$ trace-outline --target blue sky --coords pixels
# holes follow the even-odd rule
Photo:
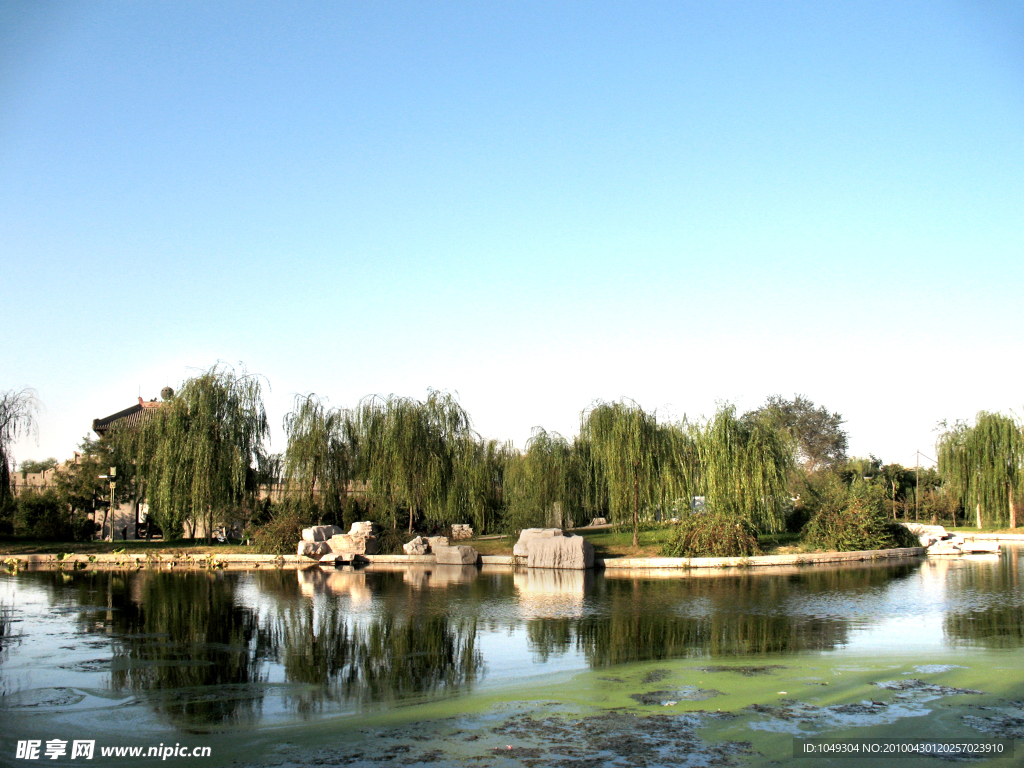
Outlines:
[[[8,3],[0,11],[0,314],[5,340],[0,390],[33,386],[43,402],[39,439],[19,443],[17,458],[67,457],[97,416],[107,415],[222,359],[266,376],[270,419],[277,426],[295,393],[313,391],[345,406],[372,392],[424,396],[428,387],[457,391],[481,434],[524,444],[535,424],[571,435],[588,403],[627,396],[666,417],[711,415],[720,401],[754,408],[770,394],[803,394],[846,417],[852,452],[910,464],[917,448],[932,456],[935,423],[985,409],[1021,412],[1024,258],[1024,8],[1016,2],[643,3],[481,2],[393,3]],[[278,429],[271,449],[285,448]]]

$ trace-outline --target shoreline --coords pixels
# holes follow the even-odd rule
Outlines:
[[[3,558],[4,565],[17,569],[23,567],[54,567],[62,569],[84,570],[92,566],[131,568],[230,570],[272,568],[299,568],[321,566],[318,561],[296,555],[233,554],[213,555],[192,555],[160,554],[132,555],[121,554],[70,554],[63,557],[56,554],[33,554],[11,555]],[[726,570],[788,566],[812,566],[896,559],[910,559],[926,556],[925,547],[895,549],[734,557],[684,558],[644,557],[595,558],[594,570],[636,570],[684,573],[694,569]],[[435,555],[363,555],[354,563],[362,567],[377,564],[446,567],[437,564]],[[525,558],[508,555],[480,555],[478,566],[503,566],[511,568],[526,568]],[[1023,535],[1013,540],[1024,540]]]

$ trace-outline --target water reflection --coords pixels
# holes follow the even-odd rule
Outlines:
[[[260,713],[267,660],[271,652],[270,634],[261,625],[257,611],[237,604],[234,594],[236,580],[221,574],[193,573],[176,574],[145,571],[130,576],[130,589],[124,595],[120,574],[106,574],[112,610],[108,616],[114,655],[111,667],[111,689],[145,692],[152,709],[175,724],[187,728],[224,723],[241,724],[255,721]]]
[[[942,623],[946,637],[955,644],[974,645],[989,648],[1024,648],[1024,596],[1021,591],[1020,548],[1003,545],[1001,556],[983,555],[965,557],[946,566],[950,570],[943,582],[948,590],[957,596],[956,609],[947,612]]]
[[[847,590],[866,583],[880,583],[891,576],[881,570],[875,574],[843,572],[782,577],[775,575],[747,575],[689,579],[609,578],[600,581],[599,610],[590,610],[579,618],[531,619],[526,625],[531,648],[541,660],[573,650],[584,654],[590,667],[600,667],[629,662],[700,656],[746,655],[830,649],[847,643],[850,621],[836,616],[816,616],[792,611],[792,598],[828,588]]]
[[[958,560],[804,569],[718,573],[695,571],[665,579],[652,572],[518,571],[452,566],[346,568],[218,573],[137,571],[33,572],[2,577],[42,598],[13,605],[28,641],[2,648],[0,674],[19,665],[43,664],[71,640],[76,685],[131,694],[165,720],[188,730],[238,726],[284,716],[306,717],[460,694],[482,682],[510,682],[525,674],[672,658],[741,656],[821,651],[864,642],[863,635],[891,620],[905,620],[908,605],[921,604],[933,615],[944,614],[944,635],[935,634],[935,644],[971,643],[995,647],[1024,647],[1024,599],[1021,595],[1018,550],[1009,549],[1001,560]],[[99,659],[87,648],[109,648],[109,659]],[[15,688],[68,684],[18,682]],[[55,627],[63,633],[60,641],[46,640]]]

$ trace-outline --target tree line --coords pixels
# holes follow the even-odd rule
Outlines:
[[[275,518],[344,524],[370,518],[395,531],[436,530],[457,522],[470,522],[479,534],[529,527],[581,525],[596,517],[631,526],[635,546],[641,525],[707,510],[745,524],[760,534],[797,529],[829,499],[849,494],[864,482],[874,488],[874,504],[906,520],[911,499],[916,519],[925,500],[925,516],[969,510],[978,525],[1016,525],[1015,501],[1021,497],[1022,428],[1017,419],[981,412],[975,424],[958,423],[943,431],[938,443],[939,472],[925,473],[924,497],[918,472],[911,485],[908,469],[873,459],[849,459],[842,417],[802,397],[771,396],[761,407],[742,414],[727,404],[708,419],[665,420],[632,401],[595,402],[581,412],[578,434],[568,437],[536,427],[523,449],[478,435],[467,412],[452,394],[431,389],[424,400],[394,395],[366,397],[351,408],[336,407],[316,394],[297,395],[283,423],[288,445],[282,455],[267,452],[269,427],[262,395],[265,382],[259,375],[220,364],[184,382],[179,391],[132,428],[114,428],[106,438],[84,443],[86,469],[62,474],[67,506],[83,509],[108,491],[94,470],[117,466],[118,498],[146,499],[151,519],[169,535],[193,536],[231,519],[261,525]],[[0,474],[7,473],[11,442],[34,426],[35,396],[25,391],[4,394],[0,407]],[[11,505],[9,483],[0,484],[0,508]]]

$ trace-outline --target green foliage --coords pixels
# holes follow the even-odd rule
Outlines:
[[[115,442],[135,461],[141,493],[147,498],[154,521],[169,535],[173,536],[188,524],[194,532],[197,523],[203,520],[209,537],[220,513],[243,506],[255,490],[251,478],[263,449],[262,443],[269,431],[261,395],[260,377],[218,365],[185,382],[174,397],[152,412],[136,430],[116,430]]]
[[[782,432],[790,438],[794,457],[807,471],[813,472],[838,466],[845,462],[848,439],[846,431],[842,429],[843,419],[840,413],[830,413],[826,408],[814,405],[812,401],[797,393],[791,401],[777,394],[770,396],[762,407],[745,415],[744,420],[751,422],[763,422]]]
[[[614,519],[621,521],[631,516],[633,527],[633,546],[637,546],[640,505],[659,506],[664,502],[664,492],[662,466],[666,454],[663,430],[659,429],[655,414],[646,412],[634,402],[620,401],[610,403],[598,402],[582,415],[581,436],[591,447],[595,478],[607,495],[609,512]]]
[[[972,514],[978,527],[1016,527],[1015,498],[1020,499],[1024,490],[1024,473],[1021,468],[1024,457],[1024,431],[1016,419],[1001,414],[984,412],[978,412],[973,428],[960,421],[941,435],[937,443],[939,471],[945,484],[967,512]]]
[[[58,460],[54,457],[50,457],[42,460],[23,460],[20,465],[19,470],[22,474],[43,472],[47,470],[52,469],[58,465]]]
[[[402,533],[392,528],[384,527],[377,533],[377,538],[379,547],[378,554],[404,554],[403,546],[411,537]]]
[[[876,550],[919,546],[918,540],[907,528],[892,521],[886,509],[884,490],[879,486],[861,482],[848,485],[833,475],[819,485],[809,489],[813,496],[809,505],[814,511],[803,533],[804,544],[825,550],[846,551]]]
[[[573,487],[578,481],[578,456],[569,442],[559,434],[535,427],[523,454],[517,454],[510,459],[505,474],[506,530],[510,532],[532,527],[563,527],[563,516],[569,516],[574,510],[570,500]]]
[[[750,522],[758,530],[776,532],[784,529],[786,516],[789,508],[787,479],[792,459],[786,444],[776,429],[762,419],[737,419],[733,407],[724,407],[697,435],[697,452],[699,459],[699,476],[697,487],[713,510]]]
[[[452,457],[452,473],[446,497],[445,522],[470,522],[479,535],[488,532],[494,527],[502,512],[507,467],[512,451],[510,444],[501,444],[494,440],[481,440],[470,434],[464,434],[457,437],[450,449]]]
[[[291,500],[271,507],[270,519],[249,533],[254,551],[264,554],[295,554],[297,545],[301,538],[302,529],[314,524],[315,518],[308,505]]]
[[[407,509],[409,533],[420,514],[431,522],[453,522],[447,518],[454,512],[447,498],[455,476],[456,452],[455,447],[459,440],[472,435],[469,416],[452,395],[431,389],[426,402],[395,396],[366,398],[360,403],[355,423],[360,454],[359,477],[365,484],[374,508],[386,511],[391,527],[397,527],[399,509]]]
[[[749,521],[726,512],[706,512],[685,516],[678,525],[672,540],[663,547],[662,554],[669,557],[746,557],[760,554],[757,536],[757,531]]]
[[[57,492],[51,489],[41,493],[30,491],[18,496],[13,528],[15,534],[29,538],[53,541],[87,541],[92,539],[96,530],[96,525],[83,514],[71,514]]]
[[[284,427],[288,440],[284,461],[285,479],[312,502],[317,501],[322,513],[337,519],[340,515],[352,476],[355,433],[353,417],[348,410],[328,408],[324,400],[312,394],[296,396],[293,409],[284,419]]]

